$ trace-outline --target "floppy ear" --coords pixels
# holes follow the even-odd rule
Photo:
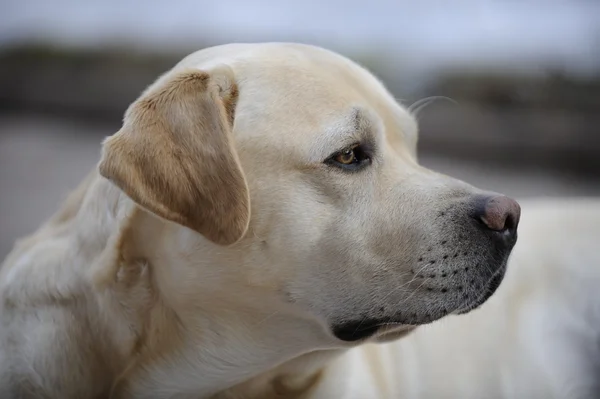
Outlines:
[[[123,126],[117,133],[105,140],[99,168],[100,174],[114,183],[135,202],[162,218],[178,223],[196,231],[215,243],[225,245],[234,243],[243,237],[248,227],[250,212],[249,194],[246,181],[234,146],[231,131],[237,90],[230,70],[221,70],[218,76],[197,70],[187,70],[166,78],[156,87],[149,90],[130,106],[125,115]]]

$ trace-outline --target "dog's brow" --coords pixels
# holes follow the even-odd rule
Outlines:
[[[362,108],[356,107],[351,110],[350,115],[346,117],[340,125],[341,129],[338,128],[332,137],[338,142],[331,144],[338,145],[350,145],[357,141],[363,142],[372,140],[372,132],[373,124],[370,118],[367,116]]]
[[[373,119],[363,108],[356,106],[349,111],[345,112],[341,118],[337,118],[325,125],[313,144],[310,154],[310,163],[320,163],[334,152],[357,143],[368,143],[373,145],[375,141],[376,127]]]
[[[353,126],[352,131],[361,133],[363,132],[368,133],[372,127],[371,120],[367,117],[362,109],[357,107],[353,109],[352,114]]]

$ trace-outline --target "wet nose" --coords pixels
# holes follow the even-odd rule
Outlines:
[[[520,219],[521,208],[519,204],[514,200],[508,197],[501,195],[485,197],[482,206],[474,216],[479,219],[487,229],[498,232],[502,232],[515,233]]]

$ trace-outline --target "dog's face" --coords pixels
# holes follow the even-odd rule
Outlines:
[[[233,46],[209,49],[192,55],[154,85],[129,110],[122,130],[106,142],[100,171],[125,191],[132,199],[159,216],[191,228],[205,237],[205,249],[196,253],[197,257],[216,256],[223,265],[224,273],[238,276],[213,289],[231,294],[227,300],[247,310],[256,297],[258,305],[322,329],[328,340],[354,343],[369,337],[383,338],[452,313],[466,312],[482,304],[500,284],[508,256],[516,240],[519,209],[516,202],[420,167],[416,158],[417,123],[368,72],[338,55],[309,46],[272,44],[259,46]]]

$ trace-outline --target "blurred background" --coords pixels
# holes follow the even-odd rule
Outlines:
[[[477,185],[517,197],[600,195],[600,1],[587,0],[433,0],[405,1],[307,0],[292,2],[265,0],[172,0],[168,1],[98,0],[0,0],[0,259],[6,255],[17,237],[30,233],[47,217],[97,162],[102,138],[118,130],[123,112],[141,90],[188,53],[209,46],[230,42],[295,41],[320,45],[339,52],[364,65],[382,79],[397,98],[407,105],[428,96],[447,96],[458,102],[437,101],[420,113],[420,155],[422,164]]]

